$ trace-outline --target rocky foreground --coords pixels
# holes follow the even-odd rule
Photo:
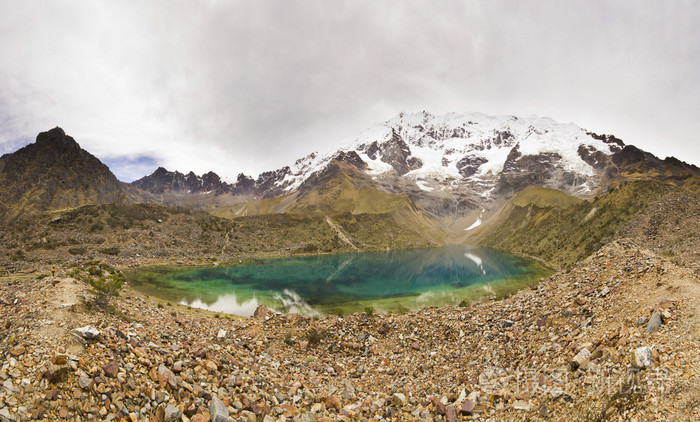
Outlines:
[[[615,241],[567,272],[562,271],[507,299],[460,308],[429,308],[398,315],[356,314],[344,317],[311,318],[260,311],[256,317],[241,319],[160,303],[126,288],[113,302],[117,310],[100,313],[85,307],[90,295],[88,286],[74,279],[14,275],[0,279],[0,421],[53,420],[182,421],[467,420],[700,420],[700,280],[692,271],[628,243]]]

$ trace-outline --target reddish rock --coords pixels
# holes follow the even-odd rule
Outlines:
[[[68,365],[63,365],[49,364],[47,371],[44,374],[50,383],[54,383],[60,381],[63,377],[68,371]]]
[[[462,405],[460,411],[463,414],[468,415],[472,415],[475,407],[475,403],[470,400],[466,400]]]
[[[118,377],[117,376],[119,371],[119,367],[116,361],[112,361],[106,364],[101,367],[107,377],[114,378]]]
[[[286,404],[281,404],[280,407],[285,411],[284,416],[288,418],[293,417],[299,414],[299,410],[295,406],[291,404],[285,403]]]
[[[457,413],[455,407],[451,406],[447,406],[445,418],[447,422],[455,422],[457,419]]]
[[[436,411],[441,415],[446,415],[447,411],[446,405],[439,401],[436,404]]]

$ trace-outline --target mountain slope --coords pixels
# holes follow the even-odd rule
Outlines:
[[[662,198],[675,192],[689,192],[670,183],[656,180],[643,180],[624,183],[599,196],[587,201],[578,200],[561,192],[548,192],[546,196],[542,195],[541,188],[531,187],[522,191],[505,203],[480,227],[472,232],[465,240],[470,243],[494,247],[544,260],[547,264],[555,267],[568,266],[586,257],[626,229],[630,223]]]
[[[49,131],[40,133],[35,142],[11,154],[4,155],[0,160],[0,220],[10,221],[24,215],[38,213],[42,211],[76,207],[88,204],[123,202],[139,195],[126,185],[118,181],[106,165],[78,145],[72,137],[66,135],[62,129],[57,127]]]
[[[407,195],[389,193],[378,188],[375,182],[347,161],[333,160],[325,169],[313,174],[294,194],[241,203],[237,206],[221,206],[210,210],[213,214],[224,217],[234,217],[263,214],[284,213],[309,216],[317,215],[336,216],[341,214],[362,215],[376,215],[392,219],[401,226],[421,233],[435,243],[444,243],[445,239],[441,231],[433,222],[426,218]]]

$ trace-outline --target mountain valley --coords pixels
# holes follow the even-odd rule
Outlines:
[[[699,420],[700,412],[700,168],[672,157],[662,160],[611,135],[601,135],[547,118],[456,113],[440,116],[423,113],[403,114],[369,129],[326,155],[313,153],[289,166],[252,177],[240,173],[233,184],[211,171],[202,175],[160,169],[131,183],[124,183],[59,127],[38,134],[36,142],[0,158],[0,357],[0,420],[239,421],[432,420]],[[539,261],[552,269],[552,275],[514,295],[456,307],[427,308],[383,315],[371,309],[350,315],[313,318],[261,309],[253,318],[242,318],[195,309],[145,296],[131,288],[121,272],[139,268],[236,265],[263,258],[441,246],[454,243],[491,247]],[[88,325],[99,333],[94,335],[75,330]]]

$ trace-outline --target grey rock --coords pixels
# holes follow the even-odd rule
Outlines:
[[[0,421],[5,422],[5,421],[9,421],[13,422],[16,421],[16,416],[10,414],[9,410],[5,407],[3,407],[0,411]]]
[[[19,388],[14,386],[12,381],[9,379],[7,379],[3,384],[3,386],[8,392],[13,393],[19,392],[20,390]]]
[[[86,326],[75,329],[75,333],[76,331],[82,338],[90,340],[93,339],[97,338],[101,333],[100,331],[95,328],[91,326],[88,325]]]
[[[639,317],[635,323],[635,326],[638,327],[642,326],[648,323],[648,319],[647,318],[642,316],[643,317]]]
[[[209,409],[210,417],[212,422],[227,422],[229,418],[229,412],[225,404],[214,394],[209,404]]]
[[[658,330],[660,327],[662,323],[661,314],[658,312],[654,312],[649,320],[645,333],[649,334],[654,332]]]
[[[172,371],[163,364],[161,364],[158,368],[157,372],[159,377],[161,376],[164,377],[167,382],[172,388],[176,388],[178,384],[177,378],[176,377]]]
[[[164,420],[167,422],[173,422],[181,419],[182,417],[182,412],[175,406],[171,404],[169,404],[165,409],[165,411],[164,416],[165,416]]]

